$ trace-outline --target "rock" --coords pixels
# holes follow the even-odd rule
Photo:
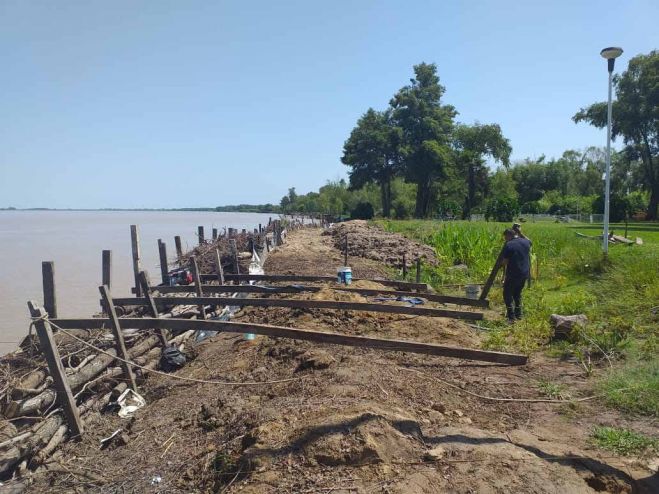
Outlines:
[[[562,339],[566,338],[571,334],[572,330],[575,326],[585,326],[588,322],[587,316],[583,314],[565,316],[556,314],[550,314],[550,323],[554,331],[553,337],[557,339]]]
[[[307,369],[314,369],[319,370],[328,368],[337,361],[328,353],[322,350],[315,350],[306,352],[299,357],[300,362],[296,370],[297,372]]]
[[[433,410],[429,413],[429,418],[431,422],[435,423],[442,422],[445,418],[444,414],[440,412]]]
[[[460,410],[455,410],[454,409],[453,414],[458,417],[461,417],[465,414]]]
[[[436,461],[442,459],[446,453],[445,449],[441,445],[429,450],[424,453],[424,459],[428,461]]]
[[[433,403],[433,405],[431,407],[432,409],[441,413],[446,413],[446,408],[444,404],[440,403]]]
[[[472,424],[472,420],[468,417],[460,417],[458,420],[459,423],[467,425],[471,425]]]

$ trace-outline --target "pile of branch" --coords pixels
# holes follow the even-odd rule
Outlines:
[[[20,349],[15,353],[2,358],[7,374],[15,377],[6,380],[0,420],[0,479],[5,480],[19,471],[36,468],[67,438],[68,430],[61,412],[56,406],[57,394],[40,350],[35,342],[28,350]],[[109,332],[78,330],[67,330],[107,353],[100,353],[63,333],[56,333],[55,337],[62,356],[62,362],[71,389],[75,396],[80,415],[88,419],[92,413],[100,411],[111,400],[109,390],[117,386],[125,388],[125,383],[121,383],[124,372],[114,357],[116,353],[113,340]],[[159,362],[161,353],[160,340],[155,334],[138,333],[126,339],[128,358],[143,367],[155,369]],[[170,344],[179,344],[192,335],[193,331],[188,331],[170,340]],[[33,365],[32,372],[25,373],[25,363],[31,361]],[[11,370],[11,362],[22,362],[22,367]]]

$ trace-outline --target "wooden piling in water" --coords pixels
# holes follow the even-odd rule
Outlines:
[[[142,296],[142,293],[139,280],[139,274],[141,270],[140,261],[140,256],[139,233],[137,225],[130,225],[131,237],[131,242],[132,254],[133,268],[135,284],[135,295],[138,297]]]
[[[55,285],[54,272],[54,261],[43,261],[42,266],[43,296],[44,302],[43,307],[50,318],[57,318],[57,309]]]
[[[108,286],[108,289],[111,289],[111,277],[112,255],[112,250],[102,250],[102,284]]]
[[[175,236],[174,238],[175,242],[175,246],[177,258],[178,259],[180,260],[183,256],[182,245],[180,236]]]
[[[199,245],[202,245],[203,244],[205,240],[204,233],[204,227],[202,226],[198,226],[198,241]]]
[[[166,248],[166,244],[160,239],[158,239],[158,246],[160,263],[161,277],[162,283],[169,286],[169,272],[168,265]]]

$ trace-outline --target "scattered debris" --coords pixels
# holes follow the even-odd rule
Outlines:
[[[118,415],[123,418],[129,418],[136,411],[146,405],[146,401],[142,396],[131,389],[126,389],[117,400],[120,408]]]

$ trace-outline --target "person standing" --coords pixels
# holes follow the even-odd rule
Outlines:
[[[506,268],[503,289],[503,295],[506,308],[506,314],[508,321],[512,323],[522,318],[522,291],[526,283],[530,276],[530,250],[533,243],[522,233],[520,225],[516,224],[511,228],[504,230],[504,237],[506,241],[502,254],[503,258],[503,264]]]

